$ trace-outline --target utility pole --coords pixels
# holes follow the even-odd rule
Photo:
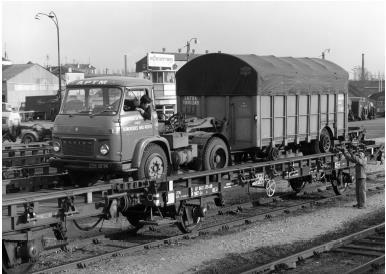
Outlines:
[[[364,53],[362,53],[362,70],[361,81],[364,81],[365,79],[365,75],[364,60]]]

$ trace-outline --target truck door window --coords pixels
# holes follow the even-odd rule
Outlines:
[[[141,97],[146,94],[148,95],[148,93],[146,89],[130,89],[126,88],[125,91],[124,108],[123,106],[124,111],[135,111],[138,106],[139,108]]]

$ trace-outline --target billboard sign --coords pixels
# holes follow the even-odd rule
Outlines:
[[[147,59],[149,68],[150,67],[163,67],[172,68],[175,62],[175,60],[174,55],[170,54],[162,54],[148,53]]]

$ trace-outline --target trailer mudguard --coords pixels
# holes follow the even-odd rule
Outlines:
[[[147,145],[151,144],[149,143],[154,143],[160,145],[164,150],[167,157],[168,163],[171,164],[171,157],[170,148],[169,144],[165,138],[160,136],[152,136],[150,137],[146,137],[139,140],[135,148],[132,160],[132,167],[135,168],[139,168],[142,159],[143,153]]]

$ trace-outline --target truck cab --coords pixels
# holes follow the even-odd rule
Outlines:
[[[104,174],[119,174],[133,171],[139,168],[142,156],[148,144],[152,142],[168,150],[167,141],[158,135],[158,124],[156,111],[153,102],[147,110],[151,112],[150,119],[145,119],[139,110],[142,96],[147,95],[154,101],[152,82],[144,79],[125,77],[96,77],[82,80],[78,80],[68,84],[59,113],[55,119],[53,131],[53,145],[54,155],[51,165],[59,167],[66,168],[75,181],[87,180],[92,184],[93,179],[97,180]],[[154,173],[163,175],[167,168],[162,166]],[[162,160],[166,160],[165,152]],[[157,163],[157,158],[152,162]]]

